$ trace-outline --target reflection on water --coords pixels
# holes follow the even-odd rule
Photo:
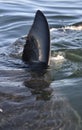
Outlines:
[[[30,129],[38,130],[38,129],[42,130],[58,129],[56,130],[62,129],[60,130],[72,129],[76,130],[80,129],[81,121],[81,120],[77,112],[70,106],[69,102],[61,93],[59,89],[57,89],[57,82],[55,85],[55,82],[51,83],[46,79],[49,78],[46,74],[42,74],[30,72],[31,75],[29,79],[25,79],[23,83],[23,84],[19,82],[13,82],[8,84],[8,81],[5,86],[4,82],[3,81],[2,86],[0,89],[0,109],[2,110],[0,113],[0,128],[1,130],[8,129],[8,130],[13,129],[18,129],[22,130],[22,129],[26,130],[25,129],[31,130]],[[12,87],[10,86],[13,85]]]
[[[82,15],[81,17],[82,12],[81,10],[82,0],[75,1],[77,0],[68,0],[70,1],[65,0],[61,1],[62,0],[51,0],[53,1],[45,0],[46,1],[40,0],[36,1],[32,0],[13,0],[15,1],[5,0],[7,1],[0,0],[0,130],[82,130],[82,105],[81,100],[82,96],[81,92],[82,90],[81,85],[82,87]],[[36,71],[32,65],[31,67],[28,65],[23,63],[21,59],[24,43],[25,45],[25,37],[28,33],[33,21],[35,13],[37,9],[42,10],[46,17],[49,23],[50,28],[51,42],[51,55],[48,70],[39,69]],[[43,4],[46,2],[48,4]]]
[[[51,96],[51,90],[49,86],[50,86],[50,82],[52,81],[48,81],[45,75],[44,71],[44,69],[42,73],[42,71],[40,72],[33,72],[35,73],[31,72],[31,78],[24,81],[24,85],[29,88],[30,88],[32,95],[36,95],[36,99],[39,100],[49,100]]]

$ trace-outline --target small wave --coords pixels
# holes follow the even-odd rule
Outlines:
[[[67,26],[62,29],[68,30],[66,29],[70,30],[74,30],[79,31],[77,30],[81,31],[82,29],[82,25],[78,25],[80,26]]]
[[[51,57],[50,58],[50,66],[52,66],[52,68],[57,68],[55,69],[60,68],[61,68],[63,64],[66,60],[64,56],[59,54],[57,56]]]
[[[59,28],[51,28],[50,31],[51,32],[59,30],[65,30],[63,31],[67,30],[71,30],[80,31],[82,30],[82,25],[74,26],[76,25],[70,25],[72,26],[67,26]]]
[[[73,48],[72,50],[68,51],[70,50],[66,51],[66,58],[74,62],[82,62],[82,49],[76,49],[74,50]]]

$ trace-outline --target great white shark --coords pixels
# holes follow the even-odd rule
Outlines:
[[[34,21],[30,30],[26,38],[26,45],[25,43],[22,56],[22,60],[26,63],[28,63],[32,65],[33,66],[38,67],[42,67],[44,68],[48,66],[50,51],[50,35],[49,26],[46,18],[42,12],[39,9],[36,13],[34,20]]]

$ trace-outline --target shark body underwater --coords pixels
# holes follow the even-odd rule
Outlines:
[[[33,24],[29,32],[27,37],[26,38],[26,45],[25,43],[22,56],[22,60],[26,63],[31,65],[29,66],[32,66],[34,68],[40,68],[40,69],[42,68],[43,69],[48,67],[48,64],[50,52],[50,35],[48,23],[46,18],[43,13],[42,13],[39,9],[36,13]]]

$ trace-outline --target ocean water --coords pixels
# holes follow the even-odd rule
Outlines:
[[[82,0],[54,0],[48,1],[50,0],[40,0],[36,1],[32,0],[13,0],[15,1],[7,0],[0,0],[0,130],[82,130],[82,71]],[[28,33],[30,29],[34,19],[35,14],[37,10],[41,10],[46,17],[50,28],[51,46],[51,55],[50,59],[49,68],[43,73],[36,73],[29,70],[28,65],[26,65],[22,62],[21,57],[23,49],[25,42],[25,37]]]

